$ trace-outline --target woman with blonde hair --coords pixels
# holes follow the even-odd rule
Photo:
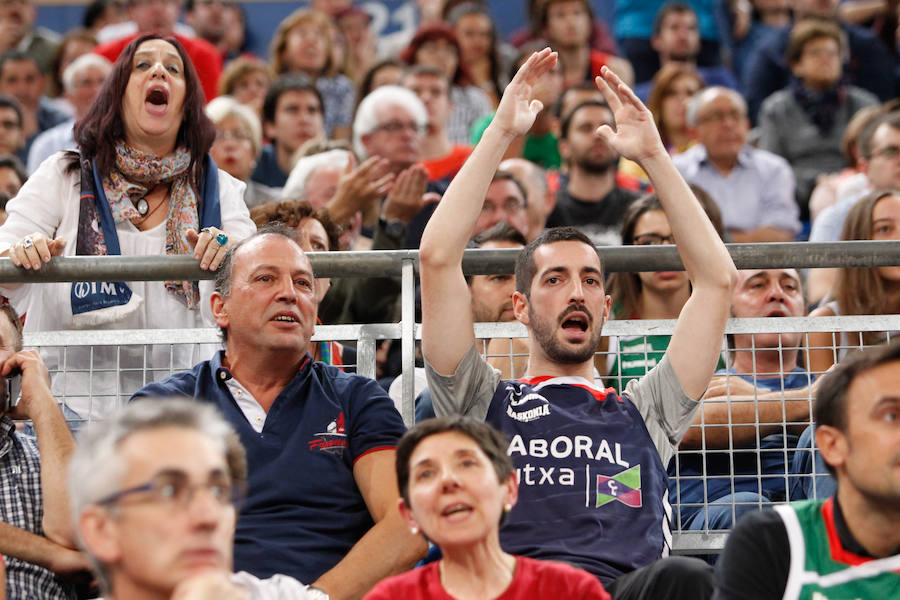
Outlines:
[[[326,15],[302,8],[293,12],[279,24],[272,41],[270,63],[275,74],[302,73],[313,80],[323,99],[325,129],[329,138],[349,139],[355,104],[355,87],[347,77],[337,72],[338,67],[334,50],[334,26]]]

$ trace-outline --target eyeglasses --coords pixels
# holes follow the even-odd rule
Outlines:
[[[877,150],[873,150],[871,154],[873,158],[877,157],[881,157],[885,158],[889,160],[894,159],[900,157],[900,147],[895,145],[891,145]]]
[[[663,236],[656,233],[646,233],[635,237],[633,241],[633,245],[652,245],[675,244],[675,239],[673,235]]]
[[[249,133],[242,131],[216,130],[215,139],[218,141],[233,139],[239,141],[251,141],[251,136]]]
[[[724,111],[713,111],[703,115],[698,118],[698,122],[702,124],[704,123],[717,124],[721,123],[728,119],[739,122],[746,118],[746,114],[742,111],[737,109]]]
[[[188,475],[182,472],[165,472],[157,475],[144,484],[124,489],[109,495],[96,502],[100,505],[109,505],[117,503],[126,497],[141,494],[145,495],[145,501],[177,507],[184,508],[190,505],[194,498],[198,489],[202,489],[222,506],[239,506],[245,497],[245,490],[243,485],[239,485],[225,480],[215,479],[202,483],[190,483]]]
[[[427,127],[414,122],[406,122],[393,120],[376,126],[373,131],[383,130],[388,133],[393,134],[399,133],[406,130],[411,131],[417,135],[421,135],[425,133]]]
[[[485,202],[482,206],[481,213],[493,213],[500,209],[507,214],[515,213],[525,209],[523,201],[511,198],[499,204],[495,204],[490,202]]]

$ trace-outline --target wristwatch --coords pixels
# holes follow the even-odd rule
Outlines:
[[[402,221],[394,219],[388,220],[380,217],[378,223],[387,236],[393,239],[401,239],[405,236],[407,228],[407,224]]]
[[[306,598],[309,600],[330,600],[330,596],[323,589],[312,586],[308,586],[306,592]]]

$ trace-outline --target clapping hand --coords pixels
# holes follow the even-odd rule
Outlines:
[[[603,137],[608,144],[621,155],[638,163],[651,157],[665,155],[666,151],[654,122],[652,114],[628,86],[622,82],[618,76],[604,66],[601,70],[601,75],[596,78],[595,83],[615,116],[615,130],[607,124],[598,127],[597,134]]]

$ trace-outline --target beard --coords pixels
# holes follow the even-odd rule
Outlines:
[[[617,168],[619,156],[609,156],[598,158],[583,155],[575,159],[575,164],[584,172],[595,175],[601,175]]]
[[[505,301],[500,306],[492,307],[484,303],[480,303],[475,299],[473,299],[472,306],[473,318],[475,322],[507,322],[514,321],[515,317],[512,314],[512,300]],[[509,316],[503,318],[504,312]]]
[[[594,328],[594,319],[592,315],[584,305],[571,305],[565,310],[553,322],[536,314],[529,305],[528,309],[530,328],[537,344],[550,359],[560,364],[576,364],[585,362],[591,359],[599,346],[602,335],[602,316],[598,327]],[[567,346],[556,337],[557,326],[562,324],[570,313],[576,311],[582,312],[589,317],[587,327],[592,332],[586,343],[580,346]]]

